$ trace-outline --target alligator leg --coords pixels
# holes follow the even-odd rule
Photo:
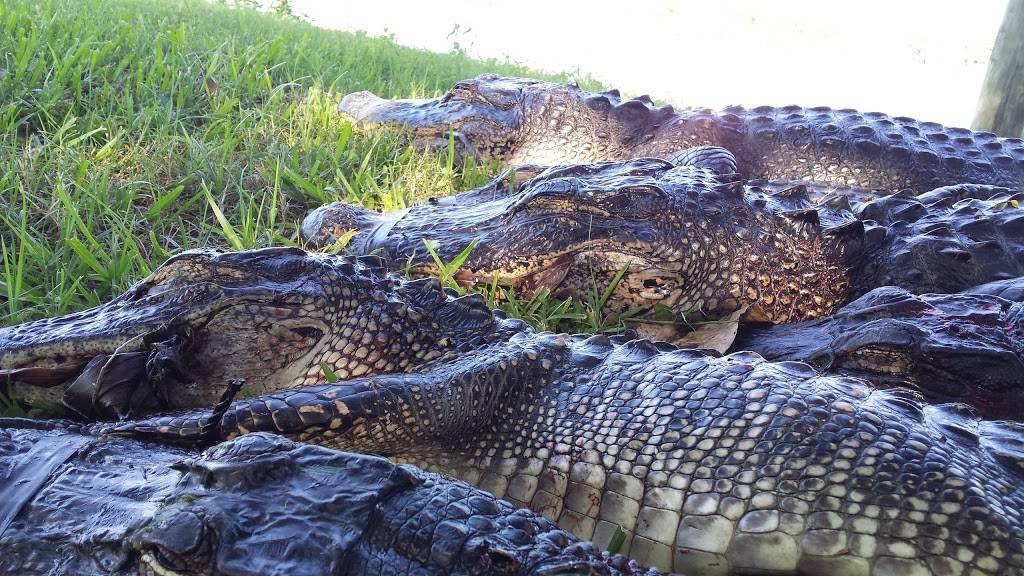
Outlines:
[[[697,574],[1020,574],[1024,573],[1024,429],[1012,424],[981,421],[954,405],[927,406],[905,391],[878,391],[858,379],[820,375],[804,363],[770,363],[749,352],[714,358],[696,352],[659,347],[643,341],[617,343],[604,337],[570,338],[541,334],[485,349],[478,354],[416,374],[382,376],[238,401],[227,412],[220,428],[225,437],[263,429],[335,447],[380,453],[462,478],[512,502],[539,511],[579,537],[605,547],[617,529],[625,530],[628,555],[658,568]],[[209,416],[208,410],[113,426],[109,432],[179,439],[195,431]]]
[[[706,168],[719,175],[735,175],[739,173],[735,156],[729,151],[723,148],[715,146],[700,146],[683,149],[666,156],[665,159],[677,166],[691,166],[699,168]]]

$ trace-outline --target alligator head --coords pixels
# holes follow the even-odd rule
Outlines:
[[[752,350],[772,360],[792,360],[808,362],[820,369],[862,377],[881,387],[909,386],[934,402],[959,402],[969,404],[981,415],[991,418],[1019,418],[1024,390],[1024,305],[993,296],[980,294],[929,294],[918,296],[896,287],[882,287],[868,293],[827,318],[808,322],[743,330],[734,344],[735,349]]]
[[[424,100],[385,100],[365,91],[349,94],[342,101],[338,110],[364,124],[404,126],[413,130],[418,145],[429,148],[445,148],[453,141],[460,152],[483,160],[502,159],[506,165],[533,163],[550,165],[572,162],[590,162],[617,157],[616,148],[628,144],[632,137],[672,115],[671,107],[659,109],[653,115],[648,109],[651,100],[639,100],[616,107],[609,123],[608,116],[620,94],[614,90],[604,94],[588,94],[575,85],[505,77],[488,74],[456,83],[443,97]],[[623,130],[612,130],[621,123]]]
[[[545,518],[525,514],[481,491],[376,457],[336,451],[257,433],[214,447],[202,457],[178,466],[186,471],[174,498],[130,538],[145,565],[158,574],[358,574],[383,573],[379,566],[396,564],[422,574],[491,574],[511,576],[570,576],[613,575],[658,576],[654,570],[645,571],[626,559],[600,553],[590,543],[577,542]],[[525,525],[527,530],[519,539],[505,535]],[[253,516],[268,520],[253,522]]]
[[[123,417],[160,407],[169,408],[206,405],[216,400],[229,380],[243,379],[255,386],[248,391],[257,392],[324,382],[330,372],[340,377],[401,370],[436,357],[493,327],[494,318],[480,297],[453,299],[433,280],[407,282],[388,276],[376,257],[353,258],[313,254],[285,247],[233,253],[194,251],[177,255],[122,295],[95,309],[0,329],[0,375],[12,382],[16,398],[29,401],[44,399],[60,402],[89,418]]]
[[[433,243],[440,258],[449,263],[475,242],[456,279],[470,284],[504,283],[523,294],[545,289],[559,296],[598,297],[614,283],[603,311],[614,314],[630,309],[660,306],[717,318],[749,305],[752,316],[779,322],[822,316],[845,303],[850,261],[857,255],[864,226],[847,210],[812,204],[802,186],[779,192],[740,183],[705,165],[729,165],[716,154],[705,154],[693,165],[650,159],[550,167],[543,171],[534,165],[509,170],[486,186],[451,197],[434,200],[403,213],[380,216],[358,207],[336,203],[316,209],[303,223],[302,234],[318,244],[329,242],[344,230],[358,230],[351,249],[358,254],[379,250],[397,266],[409,261],[413,274],[432,274],[437,266],[423,243]]]

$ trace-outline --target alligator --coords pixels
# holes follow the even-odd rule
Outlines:
[[[964,292],[971,294],[984,294],[998,296],[1004,299],[1016,302],[1024,302],[1024,277],[1018,277],[1009,279],[991,282],[974,287]]]
[[[750,351],[720,356],[659,343],[617,337],[537,333],[521,321],[488,311],[481,295],[454,297],[436,281],[382,277],[381,281],[343,279],[350,292],[320,288],[361,308],[433,317],[471,313],[477,334],[457,351],[397,371],[369,373],[339,381],[274,391],[221,405],[122,421],[76,424],[84,432],[192,445],[210,443],[264,430],[346,451],[383,455],[460,479],[550,518],[575,536],[604,550],[620,528],[626,535],[621,551],[640,563],[693,574],[751,573],[804,574],[957,574],[970,568],[981,574],[1024,574],[1024,427],[1018,423],[981,421],[963,404],[925,405],[916,393],[900,388],[879,391],[857,377],[824,374],[804,362],[770,362]],[[377,267],[358,268],[359,257],[310,255],[295,249],[270,249],[235,255],[191,253],[196,261],[248,262],[247,277],[258,284],[274,273],[280,285],[288,285],[288,275],[309,284],[336,281],[309,270],[349,268],[376,278]],[[129,344],[147,329],[131,327],[111,311],[93,315],[94,327],[77,315],[72,323],[51,321],[51,335],[38,334],[30,355],[41,360],[47,354],[66,353],[70,326],[88,335],[74,341],[74,349],[112,356],[148,351]],[[202,275],[160,291],[162,298],[185,308],[188,297],[207,306]],[[903,343],[915,362],[936,361],[926,340]],[[377,330],[377,346],[406,342],[402,330]],[[961,338],[986,337],[968,327],[989,313],[984,309],[964,322]],[[204,357],[199,329],[177,331],[194,337],[190,359]],[[273,315],[278,303],[248,304],[252,316]],[[9,336],[0,341],[4,354],[30,354]],[[457,318],[423,320],[441,333]],[[241,268],[232,276],[205,265],[190,270],[239,279]],[[325,346],[300,373],[309,373],[331,349]],[[920,321],[911,308],[904,308],[903,324]],[[440,337],[422,341],[429,351],[443,346]],[[220,396],[221,385],[192,398]],[[413,297],[434,306],[414,307]],[[251,391],[277,387],[254,383]],[[233,289],[246,293],[240,280]]]
[[[591,94],[574,85],[484,75],[457,83],[443,97],[426,100],[385,100],[365,91],[349,94],[340,102],[339,111],[365,125],[395,125],[411,128],[419,146],[444,148],[454,141],[460,153],[483,160],[499,159],[506,165],[583,163],[644,157],[670,158],[680,150],[698,146],[720,146],[736,154],[740,173],[744,179],[805,180],[828,184],[894,191],[906,189],[922,192],[946,185],[972,183],[1024,188],[1024,140],[877,113],[845,109],[759,106],[752,108],[733,106],[717,111],[701,108],[677,112],[670,106],[656,107],[648,96],[623,101],[618,90]]]
[[[877,390],[858,378],[820,374],[805,363],[768,361],[749,351],[720,357],[643,340],[536,333],[524,327],[512,337],[415,372],[377,375],[234,401],[219,417],[206,409],[159,415],[141,420],[93,425],[105,434],[185,444],[234,438],[259,430],[342,450],[377,454],[457,478],[552,519],[575,536],[604,549],[619,530],[626,532],[622,552],[642,564],[688,574],[760,574],[881,575],[1024,574],[1024,424],[980,420],[962,404],[927,405],[905,389]],[[210,436],[209,421],[218,422]]]
[[[596,551],[591,543],[581,542],[549,520],[461,483],[378,457],[348,453],[289,441],[277,435],[253,434],[215,446],[204,453],[119,438],[99,438],[66,431],[0,428],[0,481],[5,497],[0,504],[0,574],[162,576],[195,574],[266,575],[303,574],[359,575],[388,574],[581,576],[649,574],[627,559]]]
[[[386,273],[378,258],[308,253],[294,248],[275,248],[241,252],[191,251],[177,255],[124,294],[95,309],[0,329],[1,374],[13,382],[14,397],[25,404],[63,404],[72,416],[87,420],[121,419],[158,411],[213,405],[229,379],[247,379],[245,395],[326,383],[330,379],[419,370],[478,350],[488,342],[503,342],[526,329],[522,321],[505,319],[479,295],[459,296],[432,278],[412,280]],[[875,289],[827,317],[780,326],[752,323],[741,328],[732,350],[752,349],[770,359],[804,361],[822,370],[864,377],[878,387],[906,386],[917,390],[932,402],[965,402],[987,417],[1020,418],[1015,408],[1024,390],[1024,321],[1020,306],[1004,300],[1012,284],[1000,281],[970,289],[978,294],[916,295],[892,286]],[[319,340],[285,339],[296,330]],[[303,304],[289,315],[283,312],[290,303]]]
[[[359,207],[338,203],[320,207],[307,217],[301,231],[317,245],[332,241],[348,230],[358,230],[350,249],[356,253],[378,253],[415,275],[435,275],[439,266],[423,243],[433,242],[437,256],[447,263],[473,245],[455,279],[487,288],[498,282],[527,295],[543,289],[560,296],[587,297],[615,284],[604,311],[610,315],[662,306],[689,317],[717,319],[744,308],[744,319],[781,323],[820,318],[877,286],[894,285],[915,293],[960,291],[982,283],[1024,276],[1024,192],[994,186],[965,184],[942,187],[920,195],[898,193],[860,203],[854,209],[842,194],[813,201],[805,185],[783,188],[771,182],[743,182],[720,172],[733,158],[721,149],[701,148],[704,155],[679,165],[656,159],[549,167],[528,166],[509,170],[482,187],[396,213],[381,215]]]

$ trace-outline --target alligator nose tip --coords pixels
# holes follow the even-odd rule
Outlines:
[[[300,231],[302,238],[315,248],[321,248],[330,245],[350,231],[354,230],[357,234],[367,232],[380,221],[381,215],[361,207],[339,202],[335,202],[315,209],[303,221]]]

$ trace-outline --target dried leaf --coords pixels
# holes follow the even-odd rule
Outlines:
[[[717,321],[695,324],[695,330],[669,341],[682,348],[701,348],[715,350],[723,354],[731,347],[737,335],[740,318],[747,309],[747,305],[726,317]]]

